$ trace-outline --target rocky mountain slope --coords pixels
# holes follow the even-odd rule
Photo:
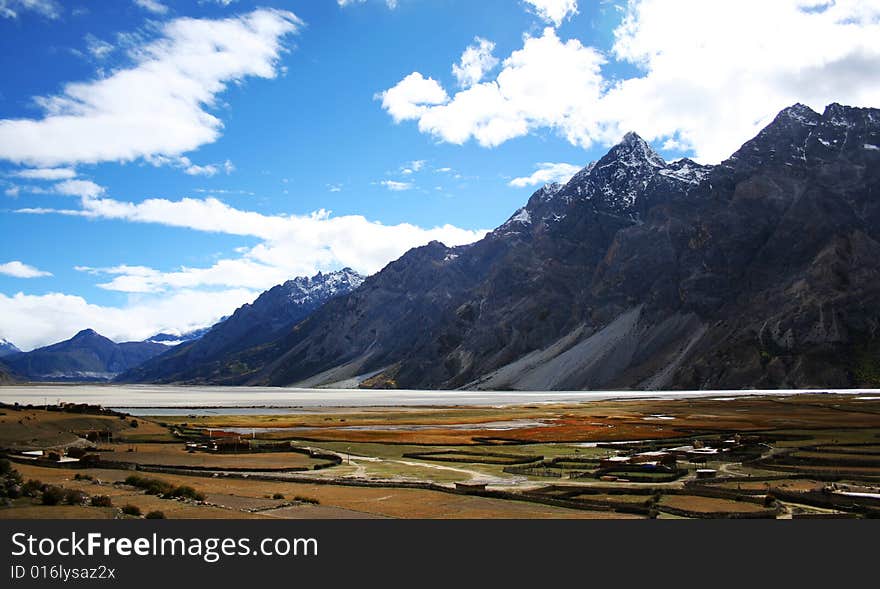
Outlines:
[[[120,376],[118,380],[125,382],[209,382],[219,371],[228,370],[233,372],[244,370],[231,359],[243,350],[263,345],[278,338],[329,300],[348,293],[360,286],[364,279],[351,269],[347,268],[336,272],[320,273],[312,277],[299,277],[274,287],[260,295],[253,303],[242,306],[231,315],[194,340],[182,344]]]
[[[108,380],[166,350],[166,346],[157,343],[137,342],[116,343],[88,328],[78,333],[71,339],[28,352],[7,356],[2,360],[15,375],[28,380],[47,381],[61,380],[92,381]]]
[[[880,111],[830,104],[821,115],[800,104],[784,110],[758,135],[720,165],[706,167],[687,160],[666,162],[632,132],[602,158],[575,175],[567,184],[543,187],[500,228],[473,245],[451,248],[435,242],[408,252],[349,294],[335,298],[275,340],[243,349],[211,368],[209,382],[231,384],[319,386],[358,383],[365,387],[520,389],[587,389],[852,387],[880,385],[880,177]]]

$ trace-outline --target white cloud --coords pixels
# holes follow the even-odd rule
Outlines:
[[[365,0],[337,0],[337,4],[341,7],[349,6],[355,4],[361,4],[367,1]],[[396,9],[398,6],[398,0],[384,0],[384,2],[389,9]]]
[[[125,161],[154,156],[175,157],[219,138],[222,121],[208,111],[229,83],[238,82],[250,76],[270,79],[276,75],[285,36],[298,30],[300,22],[293,13],[268,9],[260,9],[242,16],[220,20],[177,19],[161,24],[161,37],[144,46],[133,47],[130,52],[135,64],[131,68],[118,70],[108,77],[88,82],[67,84],[61,94],[37,99],[46,114],[42,119],[0,119],[0,159],[40,166],[111,161]]]
[[[329,192],[341,192],[342,190],[342,185],[340,184],[328,184],[327,187]]]
[[[503,62],[501,71],[495,80],[479,83],[459,92],[449,99],[438,83],[417,73],[410,74],[396,86],[383,93],[383,105],[396,121],[417,118],[420,130],[450,143],[461,144],[474,137],[482,146],[496,146],[510,139],[524,135],[537,128],[549,126],[569,135],[581,122],[580,113],[597,104],[604,83],[599,69],[605,59],[597,50],[584,46],[577,40],[561,41],[554,30],[548,26],[540,37],[525,36],[523,48],[514,52]]]
[[[52,276],[52,274],[38,269],[32,266],[23,263],[19,261],[12,261],[0,264],[0,274],[2,274],[18,278],[35,278]]]
[[[421,171],[426,163],[426,160],[414,160],[401,167],[400,172],[404,175],[411,175]]]
[[[536,171],[529,176],[515,178],[509,182],[509,186],[520,188],[531,186],[542,185],[554,182],[564,183],[571,179],[573,175],[580,171],[581,167],[575,165],[564,163],[555,163],[545,162],[536,165]]]
[[[56,0],[0,0],[0,17],[9,18],[17,18],[22,11],[33,11],[47,18],[54,19],[59,18],[62,10],[61,7]]]
[[[700,0],[630,0],[609,57],[638,67],[640,73],[625,79],[606,79],[601,69],[607,59],[599,50],[575,40],[562,41],[551,27],[539,37],[525,36],[523,47],[504,60],[496,79],[482,82],[444,99],[445,91],[440,84],[416,71],[382,94],[384,107],[395,121],[416,120],[421,131],[458,145],[472,139],[489,148],[540,129],[554,130],[572,144],[588,148],[594,143],[612,144],[630,129],[669,148],[688,150],[699,160],[714,163],[728,156],[785,107],[800,101],[820,111],[831,101],[863,106],[880,105],[880,43],[880,5],[876,1],[754,0],[707,2]]]
[[[880,6],[877,2],[796,0],[723,2],[711,3],[683,0],[672,5],[654,0],[631,3],[622,26],[616,31],[615,56],[639,65],[646,74],[617,83],[605,96],[602,115],[616,132],[635,128],[647,139],[673,139],[695,151],[698,158],[708,162],[724,159],[761,128],[781,109],[798,101],[820,110],[833,101],[862,106],[880,105],[880,55]]]
[[[475,241],[485,235],[485,231],[470,231],[447,225],[427,229],[410,224],[387,225],[370,221],[359,215],[335,216],[323,210],[307,215],[268,215],[234,208],[214,198],[181,200],[151,199],[136,204],[107,198],[83,198],[80,209],[19,209],[20,213],[43,214],[63,214],[98,219],[112,219],[187,228],[200,231],[255,237],[261,241],[256,246],[240,250],[238,258],[220,260],[208,268],[181,268],[168,272],[140,267],[124,266],[99,270],[83,267],[79,269],[113,276],[111,280],[101,284],[106,289],[138,293],[173,292],[182,288],[219,287],[264,289],[295,276],[312,275],[318,271],[349,266],[365,274],[372,274],[410,249],[435,240],[451,245],[459,245]]]
[[[200,176],[206,176],[211,177],[222,171],[227,175],[233,172],[235,168],[231,161],[227,160],[221,164],[210,164],[202,166],[193,164],[191,164],[184,169],[184,172],[189,175]]]
[[[398,192],[411,190],[415,185],[411,182],[403,182],[391,180],[384,180],[379,183],[388,189],[392,191]]]
[[[449,98],[446,92],[438,82],[431,78],[424,78],[420,72],[413,72],[392,88],[377,95],[382,101],[382,105],[397,123],[404,120],[416,119],[428,111],[431,106],[445,104]]]
[[[114,45],[102,40],[91,34],[87,34],[85,37],[86,47],[89,53],[96,59],[104,59],[115,50]]]
[[[34,180],[62,180],[75,178],[77,174],[76,171],[70,168],[37,168],[35,169],[27,169],[14,172],[10,175],[20,178]]]
[[[164,14],[168,12],[168,7],[158,0],[132,0],[136,5],[152,13],[157,14]]]
[[[102,306],[89,303],[81,297],[60,293],[41,295],[16,294],[11,296],[0,294],[0,332],[13,337],[20,348],[27,350],[69,338],[82,329],[91,328],[116,341],[140,341],[160,332],[172,330],[187,331],[209,325],[239,306],[253,300],[258,293],[245,289],[230,289],[211,292],[184,290],[169,296],[155,297],[132,296],[127,304],[122,306]]]
[[[565,19],[570,17],[578,13],[577,6],[577,0],[524,0],[527,4],[531,5],[535,13],[545,21],[559,27]]]
[[[4,190],[4,194],[9,197],[16,198],[20,195],[21,191],[21,186],[13,185],[8,188]]]
[[[89,180],[74,179],[61,182],[54,185],[54,189],[56,193],[72,196],[91,198],[99,196],[105,192],[105,188]]]
[[[452,71],[460,87],[467,88],[481,81],[486,74],[497,66],[499,61],[492,53],[495,47],[495,43],[476,36],[474,44],[465,49],[458,64],[453,64]]]

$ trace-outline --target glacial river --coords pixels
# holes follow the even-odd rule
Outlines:
[[[130,385],[93,385],[40,384],[0,387],[0,402],[40,405],[63,402],[96,404],[138,415],[241,414],[291,413],[300,410],[341,407],[497,406],[555,403],[574,403],[612,399],[670,399],[696,397],[727,399],[745,395],[788,395],[807,392],[819,392],[860,395],[867,399],[880,397],[880,390],[780,390],[686,391],[451,391],[292,389],[288,388]]]

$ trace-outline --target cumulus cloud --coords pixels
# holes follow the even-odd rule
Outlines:
[[[413,72],[392,88],[378,94],[377,98],[381,99],[383,108],[391,115],[396,122],[418,118],[429,110],[430,106],[445,104],[449,99],[447,93],[437,81],[431,78],[424,78],[420,72]]]
[[[524,0],[527,4],[531,5],[533,11],[542,19],[547,22],[559,27],[565,19],[577,14],[577,0]]]
[[[39,166],[131,160],[153,156],[175,157],[217,139],[222,129],[222,121],[208,111],[229,83],[238,82],[248,77],[272,78],[276,75],[285,37],[298,30],[301,21],[291,12],[268,9],[259,9],[243,16],[219,20],[181,18],[162,23],[159,38],[145,45],[133,47],[129,52],[135,64],[98,80],[67,84],[61,94],[37,98],[37,104],[46,112],[42,119],[0,119],[0,159]]]
[[[784,107],[800,101],[820,110],[833,101],[863,106],[880,105],[880,43],[880,6],[875,2],[802,0],[705,2],[701,0],[629,0],[611,50],[604,53],[575,39],[563,40],[553,28],[524,38],[523,47],[504,59],[496,78],[479,82],[450,96],[438,82],[416,71],[382,94],[382,105],[395,121],[416,120],[420,131],[456,145],[473,139],[487,148],[541,129],[551,129],[573,144],[587,148],[595,143],[614,144],[626,131],[635,130],[645,138],[684,151],[705,162],[717,162],[733,152]],[[620,80],[602,75],[607,58],[639,68],[637,74]]]
[[[52,274],[48,272],[40,270],[32,266],[23,263],[19,261],[11,261],[9,262],[0,264],[0,274],[2,274],[18,278],[35,278],[52,276]]]
[[[536,171],[529,176],[515,178],[509,182],[509,186],[520,188],[531,186],[542,185],[554,182],[564,183],[571,179],[573,175],[580,171],[581,167],[575,165],[564,163],[555,163],[545,162],[536,165]]]
[[[160,332],[175,330],[186,331],[210,325],[242,304],[252,301],[258,293],[244,289],[228,289],[210,292],[185,290],[163,297],[132,297],[127,304],[120,306],[106,306],[91,304],[81,297],[62,293],[35,295],[20,293],[11,296],[0,293],[0,332],[12,338],[21,349],[28,350],[69,338],[82,329],[91,328],[116,341],[140,341]]]
[[[493,54],[495,43],[476,36],[474,44],[469,46],[462,54],[459,64],[453,64],[452,71],[460,87],[467,88],[481,81],[486,74],[497,66],[499,61]]]
[[[52,19],[56,19],[60,17],[62,9],[59,3],[55,0],[0,0],[0,17],[7,18],[17,18],[22,12],[29,11],[34,12],[44,17]]]
[[[439,83],[416,72],[405,78],[396,86],[383,93],[383,105],[395,121],[417,119],[420,130],[450,143],[461,144],[473,138],[483,146],[492,147],[541,127],[551,127],[569,135],[580,129],[581,121],[579,114],[598,102],[603,83],[600,68],[605,59],[597,50],[584,46],[577,40],[561,41],[554,29],[547,27],[539,37],[526,36],[523,48],[514,52],[505,60],[496,79],[476,84],[449,97]]]

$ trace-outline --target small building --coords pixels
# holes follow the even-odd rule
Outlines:
[[[605,458],[600,461],[600,468],[611,468],[620,466],[631,463],[631,458],[626,456],[613,456]]]
[[[666,466],[675,467],[677,462],[676,457],[673,453],[666,451],[650,451],[637,454],[630,458],[630,462],[634,464],[649,463],[658,463]]]
[[[697,469],[696,473],[697,479],[709,479],[717,477],[717,471],[714,469]]]

